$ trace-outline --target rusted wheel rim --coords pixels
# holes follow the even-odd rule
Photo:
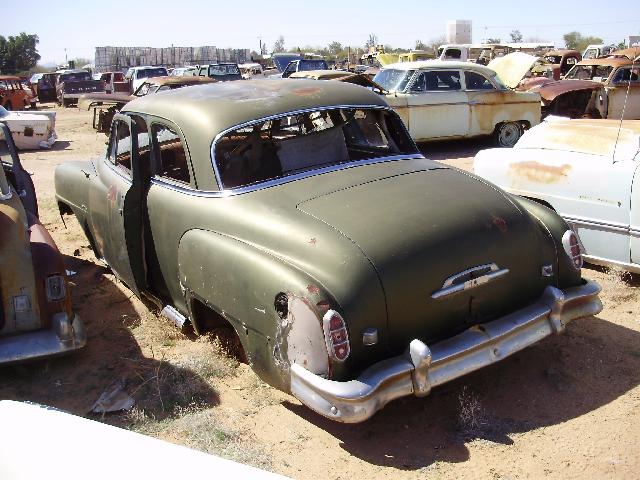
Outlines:
[[[498,141],[501,146],[512,147],[517,141],[520,137],[521,133],[520,128],[516,123],[510,122],[501,125],[498,132]]]

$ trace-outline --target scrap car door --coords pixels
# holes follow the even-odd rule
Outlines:
[[[467,136],[468,132],[469,120],[469,107],[465,92],[461,90],[460,72],[456,70],[432,70],[420,72],[409,87],[409,93],[407,97],[409,114],[409,131],[415,141],[420,141],[438,138]]]
[[[9,127],[0,121],[0,158],[3,163],[2,167],[7,171],[7,176],[17,192],[26,210],[37,217],[39,216],[38,205],[34,185],[30,175],[23,167],[20,161],[17,149],[13,140]]]
[[[145,271],[143,241],[142,203],[144,184],[142,174],[144,167],[141,163],[148,160],[148,137],[144,121],[138,117],[137,121],[126,115],[116,114],[113,121],[108,151],[105,159],[98,163],[97,169],[99,178],[91,193],[90,205],[94,235],[102,255],[115,274],[127,284],[131,290],[138,295],[145,286]],[[144,149],[147,154],[140,154]]]
[[[499,91],[488,78],[477,72],[465,71],[465,87],[470,109],[470,135],[487,135],[492,133],[503,112],[508,112],[511,107],[504,97],[510,95],[511,91]]]

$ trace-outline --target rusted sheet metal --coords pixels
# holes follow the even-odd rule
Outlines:
[[[625,49],[617,50],[611,53],[610,57],[614,56],[615,57],[625,57],[631,60],[637,59],[640,55],[640,47],[631,47]]]
[[[568,174],[571,169],[571,165],[565,164],[558,166],[553,166],[533,161],[525,161],[509,165],[509,178],[523,178],[530,182],[550,184],[566,182]]]
[[[538,91],[544,101],[551,102],[560,95],[581,90],[597,91],[603,88],[602,83],[586,80],[579,80],[563,81],[556,81],[546,82],[532,88],[528,91]]]

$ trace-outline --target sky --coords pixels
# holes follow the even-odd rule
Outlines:
[[[511,30],[519,30],[526,41],[531,38],[555,43],[559,47],[564,46],[563,34],[575,30],[586,36],[591,35],[601,37],[607,43],[617,43],[632,35],[640,35],[640,10],[638,0],[620,0],[611,5],[601,0],[565,1],[552,0],[518,1],[460,1],[400,0],[383,2],[334,0],[306,1],[282,1],[248,0],[223,2],[188,0],[110,0],[101,2],[61,0],[29,0],[27,15],[24,8],[4,9],[1,33],[5,37],[23,32],[39,35],[38,49],[42,64],[63,64],[66,58],[94,58],[96,46],[146,46],[155,47],[211,45],[220,48],[247,48],[258,51],[260,40],[267,44],[269,52],[280,35],[284,36],[286,48],[309,45],[324,46],[335,40],[345,45],[362,46],[372,32],[378,37],[379,43],[406,48],[413,48],[417,39],[425,42],[445,35],[447,21],[457,19],[473,21],[473,42],[481,42],[486,38],[498,38],[508,42]]]

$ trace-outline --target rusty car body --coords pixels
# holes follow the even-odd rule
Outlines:
[[[566,75],[563,81],[591,80],[604,85],[604,94],[601,100],[602,118],[615,119],[640,119],[640,64],[634,62],[625,56],[611,57],[584,60],[575,65]]]
[[[544,75],[550,70],[549,78],[555,80],[559,80],[575,65],[582,60],[582,56],[579,51],[568,49],[560,49],[556,50],[552,50],[544,54],[542,64],[534,66],[532,70],[533,74],[542,73]]]
[[[512,193],[537,201],[557,211],[579,235],[585,250],[585,260],[595,264],[616,267],[640,274],[640,120],[555,120],[546,122],[528,131],[507,156],[497,149],[480,151],[475,158],[474,169],[476,173]]]
[[[19,362],[64,354],[83,347],[87,341],[82,320],[73,312],[70,290],[62,257],[50,235],[38,219],[38,205],[30,175],[23,169],[9,129],[0,118],[0,129],[3,139],[0,143],[0,212],[0,265],[0,364]]]
[[[432,60],[419,62],[405,62],[385,66],[372,80],[387,91],[385,100],[398,112],[415,141],[423,141],[493,135],[500,146],[512,146],[526,129],[539,123],[541,113],[540,96],[536,92],[517,92],[492,69],[481,65],[465,62]]]
[[[386,98],[365,88],[341,82],[281,79],[214,83],[145,96],[128,103],[114,119],[106,156],[90,161],[58,165],[55,174],[56,197],[61,213],[75,213],[97,255],[136,293],[154,301],[179,327],[190,321],[196,333],[226,328],[237,339],[245,358],[260,377],[326,417],[343,422],[362,422],[395,398],[413,394],[424,397],[435,386],[499,360],[555,332],[561,332],[571,319],[599,312],[598,286],[581,278],[578,239],[559,216],[538,204],[508,195],[472,175],[423,158]]]
[[[200,65],[197,75],[201,77],[210,78],[216,81],[227,81],[242,80],[243,78],[239,67],[237,63],[225,62],[220,62],[220,63]]]
[[[127,103],[132,100],[147,95],[183,87],[187,86],[214,82],[215,80],[207,77],[191,76],[160,76],[145,79],[133,94],[129,94],[122,92],[118,92],[110,94],[100,93],[81,96],[78,102],[78,108],[82,110],[93,110],[93,118],[92,125],[98,132],[107,133],[109,130],[113,116]]]
[[[7,110],[22,110],[28,108],[35,108],[36,104],[36,99],[29,88],[24,86],[19,77],[7,75],[0,75],[0,106],[4,107]]]

